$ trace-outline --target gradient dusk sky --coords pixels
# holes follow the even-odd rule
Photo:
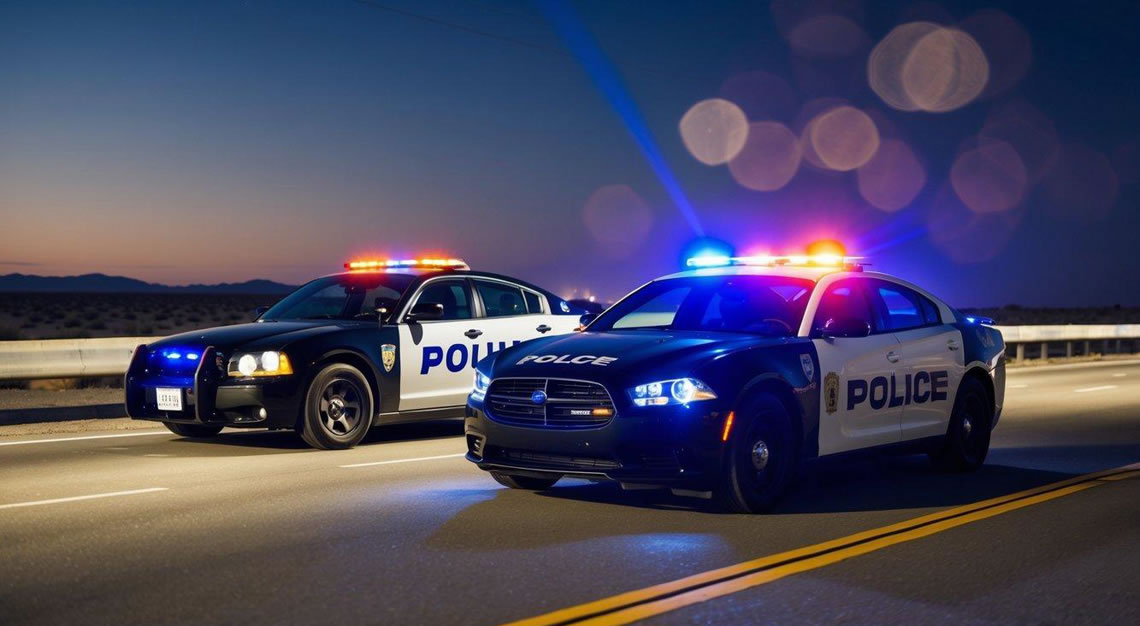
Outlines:
[[[612,299],[656,275],[674,271],[698,230],[747,251],[790,252],[821,236],[844,240],[852,253],[871,252],[875,268],[914,280],[958,305],[1140,305],[1140,154],[1140,10],[1137,2],[683,2],[404,0],[48,2],[0,3],[0,273],[62,275],[102,272],[173,284],[265,278],[294,283],[337,270],[350,257],[438,252],[464,257],[474,267],[523,277],[567,296],[589,293]],[[733,103],[762,129],[787,128],[799,138],[816,115],[843,103],[867,113],[884,145],[908,147],[923,183],[904,207],[883,210],[867,199],[874,176],[804,163],[777,189],[759,191],[734,168],[699,162],[683,142],[679,123],[694,104],[718,96]],[[977,99],[945,113],[891,108],[868,83],[868,55],[898,25],[921,21],[960,28],[978,42],[988,64],[988,83]],[[757,157],[767,175],[779,164],[771,151]],[[907,181],[887,181],[879,192],[890,195]]]

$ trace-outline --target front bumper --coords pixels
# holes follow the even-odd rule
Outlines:
[[[303,401],[303,389],[297,375],[264,378],[252,383],[249,379],[229,379],[225,373],[214,348],[206,348],[192,377],[163,376],[148,367],[145,345],[136,349],[125,378],[125,403],[128,415],[133,419],[180,423],[219,425],[235,427],[294,428],[298,421]],[[156,388],[181,388],[183,409],[179,411],[167,411],[158,409],[156,401]]]
[[[503,424],[489,417],[481,405],[469,404],[466,409],[465,432],[468,449],[466,457],[484,471],[500,470],[523,475],[562,475],[598,480],[611,480],[629,484],[697,489],[710,487],[721,466],[723,450],[721,438],[726,412],[693,407],[689,409],[649,408],[634,414],[620,414],[601,427],[586,429],[569,429]]]

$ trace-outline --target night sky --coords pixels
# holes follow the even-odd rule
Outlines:
[[[4,2],[0,9],[0,271],[56,275],[102,272],[173,284],[266,278],[294,283],[337,270],[346,259],[370,255],[406,257],[432,251],[463,257],[475,268],[517,275],[567,296],[594,294],[608,300],[679,266],[686,249],[700,235],[724,240],[745,252],[789,253],[822,236],[844,240],[851,254],[869,253],[874,268],[914,280],[956,305],[1140,305],[1140,154],[1140,4],[1133,2],[892,3],[880,2],[670,2],[441,0],[154,2]],[[704,164],[682,139],[681,120],[695,104],[714,98],[748,117],[747,141],[730,164]],[[905,55],[906,98],[922,110],[900,111],[868,84],[868,58],[893,28],[928,21],[921,55]]]

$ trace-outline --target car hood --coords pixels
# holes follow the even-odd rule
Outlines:
[[[661,373],[667,377],[687,375],[706,362],[732,351],[785,343],[787,339],[727,333],[684,331],[631,330],[627,331],[583,332],[526,342],[496,355],[491,376],[554,377],[593,380],[611,379],[615,377],[627,378],[634,374],[641,379]]]
[[[324,320],[317,321],[283,321],[250,323],[218,327],[194,331],[173,335],[152,343],[150,347],[160,347],[191,346],[202,347],[213,346],[219,349],[239,348],[248,344],[257,343],[261,347],[274,349],[264,344],[270,343],[282,346],[297,339],[336,329],[340,325]]]

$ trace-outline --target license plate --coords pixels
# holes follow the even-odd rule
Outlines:
[[[183,407],[182,402],[182,390],[179,388],[156,388],[156,395],[157,407],[159,410],[172,411],[181,411]]]

